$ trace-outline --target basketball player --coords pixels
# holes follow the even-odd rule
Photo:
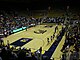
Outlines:
[[[42,48],[41,46],[39,50],[40,52],[41,54],[42,52]]]
[[[55,34],[57,30],[58,32],[58,25],[56,23],[55,32]]]
[[[55,34],[53,34],[53,39],[55,36]]]
[[[26,30],[27,32],[27,27]]]
[[[53,38],[51,35],[51,42]]]
[[[47,38],[47,41],[49,45],[49,38]]]

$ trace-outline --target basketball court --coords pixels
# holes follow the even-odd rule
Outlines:
[[[56,32],[54,39],[53,37],[52,42],[50,38],[52,36],[53,36],[55,29],[55,27],[56,25],[52,23],[47,23],[49,24],[36,25],[38,26],[32,27],[27,29],[27,31],[25,30],[15,33],[5,38],[4,39],[4,44],[7,44],[7,41],[9,41],[9,43],[11,46],[15,46],[17,50],[20,46],[23,50],[24,47],[28,49],[29,48],[31,48],[32,53],[33,52],[37,51],[41,46],[42,48],[42,54],[44,54],[46,50],[47,52],[48,50],[54,42],[56,40],[56,36],[60,33],[58,32],[61,31],[62,27],[61,25],[58,25],[59,31],[57,31],[57,34]],[[51,58],[54,58],[56,60],[60,60],[60,57],[62,53],[60,51],[62,47],[63,43],[64,45],[65,36],[63,36],[62,39],[58,45]],[[47,42],[47,38],[49,38],[49,43]]]

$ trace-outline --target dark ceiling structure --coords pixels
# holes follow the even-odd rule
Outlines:
[[[50,5],[52,8],[59,7],[64,7],[68,5],[74,7],[79,7],[80,5],[80,0],[0,0],[0,7],[8,7],[12,8],[10,7],[14,8],[13,7],[20,8],[24,8],[27,7],[25,8],[29,7],[27,8],[37,9],[35,8],[40,9],[38,8],[42,9],[46,8],[47,9]]]

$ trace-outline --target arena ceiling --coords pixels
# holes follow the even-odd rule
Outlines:
[[[50,6],[54,8],[56,6],[62,6],[60,7],[69,5],[74,6],[76,6],[74,5],[80,6],[80,0],[0,0],[0,7],[1,7],[5,6],[3,7],[7,6],[9,7],[10,6],[19,7],[23,6],[24,7],[25,6],[33,8],[38,7],[36,8],[45,7],[47,8],[49,6]]]
[[[57,4],[55,3],[60,4],[72,4],[77,5],[75,4],[80,4],[80,0],[0,0],[0,2],[8,2],[21,3],[31,4],[34,3],[38,3],[51,4]]]
[[[53,1],[54,2],[55,1],[60,2],[64,1],[65,2],[69,2],[67,1],[72,2],[79,2],[79,0],[0,0],[0,1],[13,2],[28,2],[26,3],[35,2],[41,2],[46,1],[44,2],[49,1]]]
[[[42,0],[0,0],[1,1],[5,1],[16,2],[27,2],[38,1],[44,1]],[[47,0],[45,0],[45,1],[46,1]]]

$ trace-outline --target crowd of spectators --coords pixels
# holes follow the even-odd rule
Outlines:
[[[13,30],[17,30],[16,29],[29,26],[31,24],[36,24],[36,19],[32,18],[28,18],[24,16],[20,16],[17,12],[13,11],[0,11],[0,34],[3,34],[1,35],[6,34],[11,34]]]
[[[2,45],[2,47],[0,47],[0,60],[39,60],[38,56],[40,55],[39,51],[38,53],[36,52],[32,53],[30,48],[28,49],[25,48],[21,49],[22,48],[17,49],[14,47],[10,48],[10,45],[9,44],[5,46]]]
[[[59,17],[49,18],[50,17],[36,18],[30,17],[30,18],[23,16],[19,15],[18,12],[14,11],[0,11],[0,36],[4,35],[7,36],[12,34],[13,32],[11,31],[18,29],[18,28],[27,27],[34,25],[35,25],[47,22],[49,23],[50,22],[58,23],[59,22],[63,23],[64,22],[64,18],[63,17]]]
[[[65,42],[61,51],[63,52],[62,56],[62,60],[79,60],[80,58],[80,28],[79,24],[80,22],[78,20],[77,23],[73,24],[71,24],[69,25],[67,30],[66,33],[66,37]],[[71,49],[71,47],[72,47],[72,48]]]

